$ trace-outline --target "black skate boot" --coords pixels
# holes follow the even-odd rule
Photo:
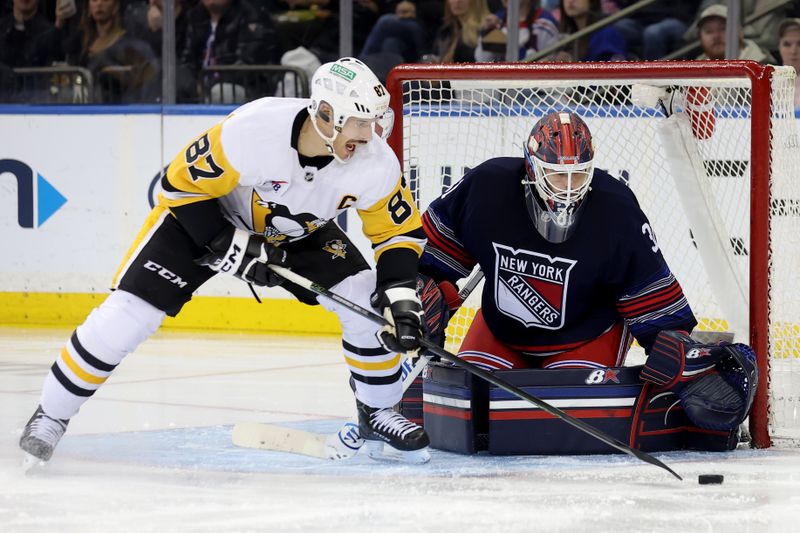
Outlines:
[[[422,427],[410,421],[391,408],[376,408],[370,407],[356,399],[358,414],[360,435],[365,441],[370,457],[374,459],[399,459],[406,462],[417,463],[427,463],[430,459],[430,455],[428,450],[429,438]],[[393,452],[385,453],[384,446],[389,446]]]
[[[69,421],[51,418],[45,414],[41,406],[38,406],[36,411],[28,422],[23,432],[19,442],[20,448],[30,456],[25,463],[46,462],[51,458],[55,447],[65,432]]]

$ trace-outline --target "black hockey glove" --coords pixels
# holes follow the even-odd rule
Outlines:
[[[416,280],[410,280],[403,282],[397,282],[378,287],[371,297],[371,303],[373,307],[380,310],[383,315],[391,324],[383,327],[378,331],[377,336],[381,344],[390,351],[405,352],[417,350],[420,346],[419,341],[422,336],[422,306],[416,291]]]
[[[250,234],[249,232],[232,227],[227,228],[210,242],[207,246],[210,252],[194,261],[199,265],[206,266],[215,271],[232,275],[249,283],[260,286],[277,286],[284,280],[268,268],[267,264],[289,267],[286,251],[266,242],[263,236]]]

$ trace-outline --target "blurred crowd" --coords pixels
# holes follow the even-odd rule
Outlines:
[[[507,46],[514,46],[519,60],[566,61],[603,61],[677,59],[721,59],[725,58],[727,13],[726,2],[718,0],[659,0],[625,18],[558,48],[560,40],[631,5],[637,0],[519,0],[518,43],[507,43],[507,0],[353,0],[353,52],[383,78],[396,63],[505,61]],[[57,81],[74,66],[91,75],[93,95],[76,94],[74,78],[66,78],[72,101],[119,103],[158,102],[161,95],[163,0],[3,0],[0,9],[0,101],[50,101],[59,88]],[[174,0],[177,102],[234,103],[268,94],[301,95],[297,82],[292,83],[280,70],[233,68],[251,65],[281,65],[311,72],[321,63],[339,57],[339,0]],[[800,1],[741,0],[739,58],[800,67]],[[53,76],[31,75],[30,67],[51,67]],[[754,15],[781,6],[754,21]],[[699,47],[686,47],[699,39]]]

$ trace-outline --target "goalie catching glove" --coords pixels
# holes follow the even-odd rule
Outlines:
[[[685,413],[696,426],[706,429],[726,431],[736,428],[749,414],[758,384],[758,373],[755,353],[748,345],[736,343],[703,344],[692,339],[687,333],[679,331],[660,331],[641,373],[642,379],[674,392],[679,398]]]
[[[391,283],[377,288],[371,297],[371,303],[374,308],[378,309],[390,324],[382,327],[377,334],[378,340],[388,350],[398,352],[416,351],[420,345],[419,341],[422,336],[422,305],[415,289],[416,285],[415,279],[402,282]]]
[[[268,264],[289,268],[286,251],[266,242],[263,236],[250,234],[250,233],[232,226],[224,230],[207,245],[210,252],[194,261],[199,265],[206,266],[214,271],[232,275],[246,282],[261,286],[275,286],[280,284],[283,279],[268,268]]]

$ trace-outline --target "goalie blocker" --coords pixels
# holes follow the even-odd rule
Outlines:
[[[684,449],[715,451],[733,450],[738,443],[738,428],[749,412],[758,381],[754,353],[744,344],[699,344],[682,332],[661,332],[645,366],[598,369],[541,369],[497,371],[497,376],[558,407],[637,449],[650,452]],[[613,448],[586,435],[549,414],[453,366],[432,363],[424,372],[422,385],[424,426],[434,448],[468,454],[484,451],[494,454],[581,454],[616,453]],[[404,404],[414,392],[409,388]]]

